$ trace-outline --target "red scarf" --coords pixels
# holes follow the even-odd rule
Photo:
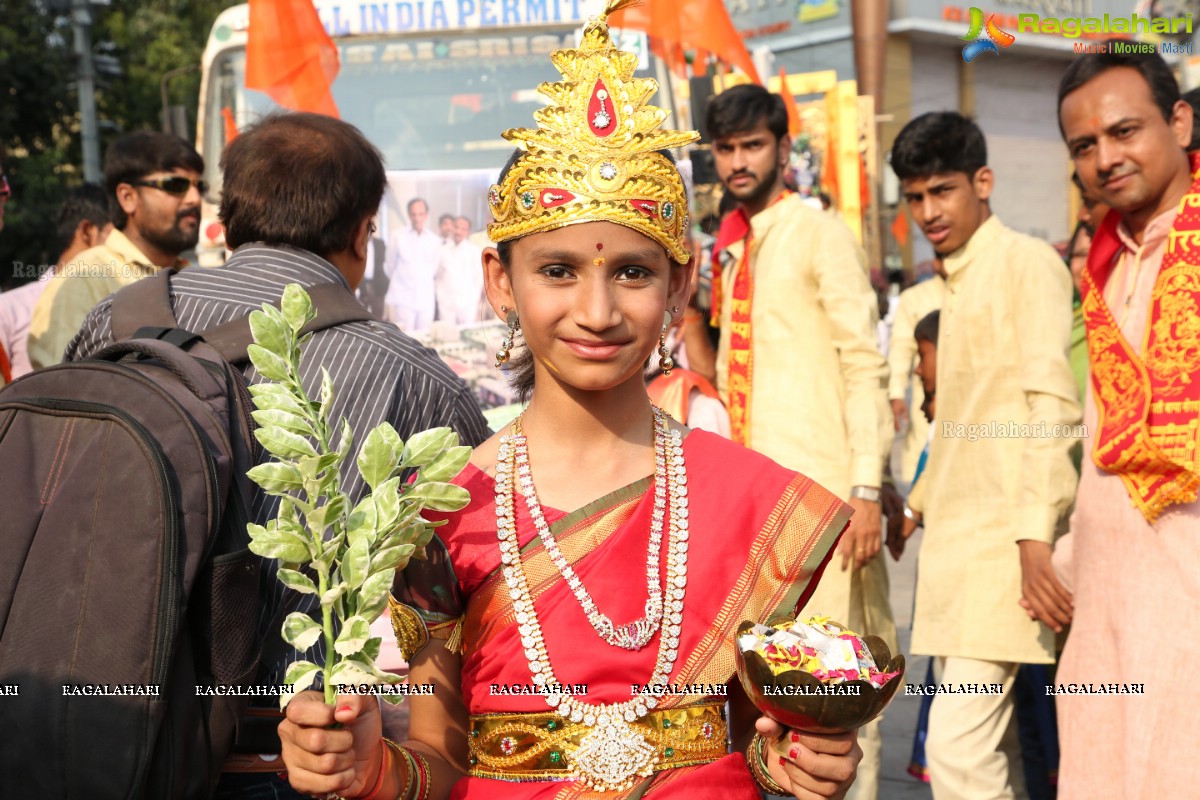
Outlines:
[[[1200,155],[1190,155],[1193,182],[1168,235],[1166,250],[1154,287],[1144,343],[1140,355],[1123,336],[1103,296],[1104,287],[1123,245],[1116,231],[1120,215],[1110,212],[1096,234],[1082,278],[1083,304],[1094,397],[1100,421],[1092,457],[1098,467],[1121,478],[1134,505],[1152,522],[1170,505],[1196,502],[1200,482]]]

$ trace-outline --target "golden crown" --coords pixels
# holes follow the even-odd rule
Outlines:
[[[638,56],[614,47],[607,26],[607,16],[637,0],[609,0],[603,15],[588,22],[579,48],[555,51],[550,58],[565,80],[540,84],[538,91],[552,102],[534,115],[538,128],[509,129],[502,136],[524,151],[498,184],[489,189],[489,202],[495,222],[488,226],[489,237],[496,243],[581,222],[609,221],[635,229],[664,246],[676,262],[686,263],[689,257],[685,244],[688,216],[686,188],[674,163],[660,151],[692,142],[700,137],[695,131],[658,130],[669,113],[646,102],[659,88],[655,80],[634,78]]]

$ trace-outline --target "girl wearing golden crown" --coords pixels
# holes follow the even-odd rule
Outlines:
[[[334,707],[312,692],[293,699],[280,729],[289,780],[300,791],[341,798],[759,798],[759,788],[801,798],[842,797],[861,757],[854,735],[817,736],[784,729],[762,716],[745,697],[734,673],[736,628],[740,622],[794,613],[809,595],[849,517],[849,508],[812,481],[715,435],[683,428],[650,404],[641,369],[688,298],[687,195],[679,171],[661,151],[693,141],[696,133],[658,129],[667,113],[646,103],[656,84],[634,78],[637,57],[613,48],[604,18],[589,24],[580,47],[551,56],[565,80],[540,87],[552,103],[535,115],[540,127],[506,132],[521,148],[488,195],[495,220],[488,233],[498,246],[483,255],[488,299],[510,329],[500,353],[529,405],[513,425],[479,447],[458,480],[473,496],[470,506],[450,516],[431,546],[422,581],[411,568],[396,588],[392,617],[413,684],[434,684],[434,695],[411,697],[410,739],[402,745],[383,739],[377,702],[369,696],[341,696]]]

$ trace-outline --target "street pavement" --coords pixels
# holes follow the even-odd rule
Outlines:
[[[911,756],[921,696],[906,696],[902,687],[898,692],[881,721],[882,761],[878,796],[879,800],[930,800],[932,796],[928,784],[913,778],[907,771]],[[923,530],[919,529],[907,543],[902,559],[895,563],[884,549],[878,557],[886,558],[890,579],[891,599],[901,651],[906,657],[905,683],[919,683],[923,680],[928,664],[928,656],[913,657],[909,655],[912,615],[916,581],[916,564]]]

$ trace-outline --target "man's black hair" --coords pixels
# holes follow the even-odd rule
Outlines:
[[[1072,60],[1060,79],[1057,100],[1059,131],[1065,137],[1065,132],[1062,127],[1061,111],[1063,102],[1068,95],[1103,73],[1113,68],[1124,67],[1136,70],[1148,84],[1155,103],[1166,120],[1171,120],[1174,106],[1181,98],[1178,85],[1170,68],[1158,53],[1136,53],[1114,52],[1114,44],[1124,40],[1110,39],[1105,42],[1107,52],[1083,54]]]
[[[129,219],[116,200],[116,188],[123,183],[130,184],[153,173],[183,169],[203,174],[204,163],[202,158],[191,145],[179,137],[157,131],[137,131],[115,140],[106,151],[104,165],[105,187],[111,207],[112,220],[116,228],[123,230]]]
[[[381,154],[356,127],[325,115],[298,112],[274,112],[241,132],[226,148],[221,160],[225,175],[219,214],[226,229],[226,244],[231,250],[253,241],[286,245],[324,257],[351,248],[363,222],[376,215],[387,183]]]
[[[921,319],[914,328],[914,339],[917,341],[924,341],[932,344],[936,346],[938,341],[940,310],[934,310]]]
[[[1194,122],[1191,142],[1188,147],[1189,151],[1200,149],[1200,87],[1189,90],[1182,94],[1181,98],[1191,106],[1193,110],[1193,118]]]
[[[111,222],[111,211],[108,196],[102,187],[93,183],[84,183],[70,191],[59,208],[56,223],[56,242],[59,254],[65,251],[72,241],[80,222],[86,221],[102,229]]]
[[[780,95],[771,93],[761,86],[753,84],[741,84],[725,90],[710,101],[705,112],[706,134],[713,139],[748,132],[764,122],[778,141],[788,134],[788,115],[783,99]]]
[[[972,179],[977,171],[987,165],[987,149],[985,137],[976,123],[957,112],[946,111],[926,113],[912,120],[901,130],[892,147],[890,164],[899,180],[920,179],[942,174],[960,172]]]

